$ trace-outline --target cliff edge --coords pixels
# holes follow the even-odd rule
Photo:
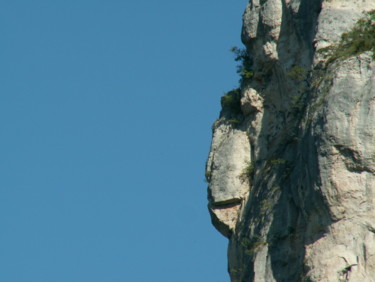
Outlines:
[[[209,208],[213,225],[225,236],[229,238],[228,255],[228,269],[232,281],[286,281],[375,281],[375,53],[375,0],[250,0],[243,15],[242,39],[245,49],[234,48],[241,78],[239,88],[228,92],[221,100],[222,108],[219,119],[214,123],[212,144],[206,166]]]

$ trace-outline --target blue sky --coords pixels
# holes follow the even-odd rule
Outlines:
[[[209,149],[212,123],[218,117],[222,93],[238,85],[233,57],[228,50],[233,45],[240,46],[241,17],[246,4],[246,0],[228,1],[174,1],[66,0],[62,1],[38,0],[0,0],[0,128],[1,132],[0,147],[0,281],[9,282],[160,282],[229,282],[226,270],[226,240],[211,226],[207,208],[204,166]]]

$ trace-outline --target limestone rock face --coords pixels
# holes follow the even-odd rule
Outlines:
[[[209,187],[208,191],[210,202],[209,209],[213,219],[213,223],[224,236],[228,236],[233,230],[237,220],[237,216],[243,200],[245,199],[248,192],[249,183],[247,177],[243,174],[246,167],[250,162],[250,147],[247,135],[245,131],[234,129],[229,125],[222,123],[216,125],[213,137],[210,154],[207,163],[207,167],[206,174],[209,179]]]
[[[232,281],[375,281],[375,62],[373,53],[369,51],[331,60],[325,51],[330,46],[337,46],[343,34],[353,29],[359,19],[366,17],[366,13],[375,9],[375,0],[250,0],[243,16],[242,39],[251,58],[251,76],[243,77],[240,86],[239,113],[223,109],[219,119],[213,126],[213,140],[206,168],[206,174],[209,185],[208,191],[209,209],[214,226],[225,236],[229,238],[228,255],[229,272]]]

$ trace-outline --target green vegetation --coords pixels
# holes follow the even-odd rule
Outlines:
[[[326,71],[323,69],[319,67],[320,68],[316,68],[312,74],[311,84],[311,88],[315,88],[315,89],[319,87],[324,80],[326,75]]]
[[[350,32],[345,33],[341,36],[341,40],[337,46],[329,46],[318,51],[324,54],[331,54],[326,63],[326,65],[332,63],[338,59],[345,59],[350,57],[355,56],[367,51],[372,51],[375,60],[375,10],[366,13],[365,17],[361,18]]]
[[[239,274],[244,270],[241,268],[231,268],[230,267],[229,272],[235,275]]]
[[[282,165],[286,163],[287,161],[284,159],[272,159],[271,161],[270,159],[270,164],[274,166],[278,165]]]
[[[272,209],[273,205],[273,200],[270,198],[266,199],[265,199],[261,201],[260,205],[260,209],[262,213],[264,213]]]
[[[314,118],[315,114],[316,113],[321,110],[321,109],[324,105],[326,103],[326,99],[329,94],[330,89],[332,86],[333,81],[333,77],[332,73],[328,72],[327,72],[321,76],[320,81],[317,81],[315,85],[312,87],[319,87],[320,89],[320,96],[317,97],[312,101],[307,109],[308,109],[307,115],[305,117],[305,122],[307,122],[307,124],[311,124]]]
[[[249,255],[253,255],[258,251],[262,249],[263,247],[267,245],[267,242],[261,237],[257,235],[254,235],[251,239],[245,238],[242,239],[241,242],[242,247],[245,248],[245,254]]]
[[[292,95],[290,99],[292,112],[296,116],[300,116],[305,106],[306,105],[305,100],[306,95],[304,94],[308,91],[307,82],[308,70],[301,66],[296,65],[298,66],[293,66],[287,74],[287,76],[291,78],[297,85],[296,90],[297,88],[297,92],[293,95]]]
[[[236,126],[240,124],[241,121],[239,119],[235,118],[236,119],[231,119],[227,121],[233,126]]]
[[[300,114],[303,109],[305,106],[305,102],[303,98],[303,94],[299,93],[300,94],[294,95],[291,98],[291,103],[292,109],[295,114]]]
[[[236,89],[234,89],[226,93],[225,94],[222,98],[221,96],[221,105],[223,110],[229,110],[231,113],[236,114],[240,114],[241,112],[241,104],[240,100],[241,98],[240,89],[238,88]]]
[[[236,268],[232,267],[234,268],[229,268],[229,273],[230,273],[233,280],[231,281],[236,282],[241,282],[244,280],[240,279],[240,277],[243,272],[243,268],[238,267]],[[236,277],[233,277],[234,276]]]
[[[252,162],[248,162],[247,161],[246,166],[243,171],[243,175],[247,176],[248,177],[253,177],[255,171],[255,167],[253,163]]]
[[[252,69],[252,60],[249,54],[246,49],[242,49],[235,46],[231,47],[230,51],[234,53],[235,57],[235,61],[236,61],[241,63],[237,66],[237,72],[241,77],[241,81],[252,78],[254,75],[254,73]]]
[[[210,182],[211,178],[212,172],[207,170],[206,172],[205,170],[205,180],[208,184]]]
[[[272,196],[279,192],[280,190],[281,192],[281,187],[279,186],[274,186],[270,191],[270,192]]]
[[[230,115],[225,115],[228,123],[234,127],[239,125],[243,121],[243,117],[241,109],[241,92],[240,88],[237,88],[225,93],[223,97],[221,97],[221,103],[222,109],[225,113]],[[233,47],[229,50],[235,54],[235,61],[240,62],[237,66],[237,73],[239,73],[241,77],[240,84],[244,80],[253,77],[253,72],[251,68],[252,64],[252,61],[249,55],[245,49],[241,49],[237,47]]]
[[[306,79],[307,74],[307,70],[304,68],[300,66],[293,66],[288,74],[288,76],[292,78],[294,80],[298,82],[300,82]]]
[[[286,181],[292,172],[292,167],[289,165],[287,165],[284,170],[282,176],[281,174],[281,179],[282,181]]]

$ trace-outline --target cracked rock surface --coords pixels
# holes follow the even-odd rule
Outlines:
[[[240,87],[239,112],[234,113],[224,107],[213,127],[213,139],[206,167],[206,176],[209,183],[208,192],[209,209],[214,226],[229,239],[228,252],[228,268],[232,281],[363,281],[375,281],[375,62],[373,53],[369,51],[328,63],[329,56],[321,52],[325,47],[337,45],[343,33],[351,31],[359,19],[365,17],[367,12],[375,10],[375,0],[250,0],[243,15],[242,41],[252,61],[252,76],[242,79]]]

